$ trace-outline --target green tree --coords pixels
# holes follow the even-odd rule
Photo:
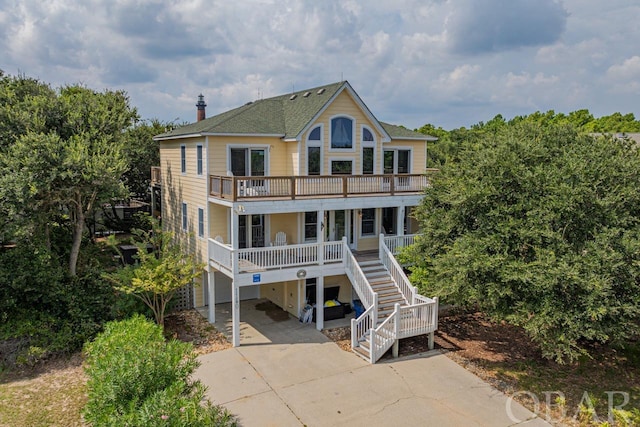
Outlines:
[[[588,351],[588,342],[622,343],[640,332],[640,159],[637,147],[624,141],[597,139],[578,133],[573,126],[511,124],[494,136],[486,135],[476,143],[467,145],[457,162],[448,162],[434,178],[417,213],[424,236],[404,254],[414,265],[411,278],[425,293],[439,296],[452,303],[477,307],[493,316],[523,327],[540,346],[545,356],[560,361],[572,360]]]
[[[170,302],[180,288],[192,284],[195,278],[202,273],[204,265],[196,261],[194,256],[183,251],[180,242],[174,238],[173,233],[162,230],[157,220],[149,218],[151,225],[151,231],[135,230],[134,235],[138,237],[136,242],[138,259],[136,264],[105,275],[106,278],[116,284],[117,289],[123,292],[134,295],[145,303],[153,312],[156,321],[159,325],[163,325],[166,310]],[[110,236],[109,243],[115,248],[118,244],[114,236]]]
[[[176,125],[173,123],[166,123],[155,119],[140,122],[128,130],[125,136],[127,143],[122,151],[127,164],[127,168],[122,177],[122,181],[130,193],[137,195],[148,195],[151,178],[150,167],[160,165],[159,147],[158,142],[153,140],[153,136],[172,130]]]
[[[50,227],[61,224],[60,219],[67,218],[70,226],[71,243],[67,252],[69,274],[75,277],[77,273],[77,263],[85,227],[85,219],[99,201],[124,194],[124,187],[120,179],[127,166],[123,153],[125,130],[130,127],[137,118],[136,110],[130,107],[127,96],[122,92],[105,91],[101,93],[79,86],[69,86],[61,89],[57,96],[49,100],[52,109],[60,112],[61,121],[54,126],[35,127],[18,136],[0,156],[0,166],[3,170],[3,175],[0,179],[0,208],[10,215],[16,227],[22,227],[22,235],[43,234],[48,241]],[[13,108],[5,105],[0,109]]]

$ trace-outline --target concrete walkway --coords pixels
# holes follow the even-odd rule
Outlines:
[[[207,397],[214,403],[223,405],[236,415],[241,426],[382,426],[405,425],[461,426],[549,426],[547,423],[461,367],[438,351],[434,351],[404,359],[370,365],[356,355],[342,350],[311,325],[300,324],[296,319],[273,321],[265,313],[251,309],[255,301],[244,301],[241,309],[244,333],[239,347],[198,357],[201,363],[194,376],[208,387]]]

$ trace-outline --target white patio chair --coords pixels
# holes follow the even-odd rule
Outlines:
[[[286,233],[285,233],[281,231],[276,233],[275,239],[273,243],[273,246],[283,246],[287,244],[287,242]]]

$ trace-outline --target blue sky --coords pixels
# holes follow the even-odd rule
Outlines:
[[[640,2],[633,0],[371,0],[365,1],[219,0],[0,0],[0,69],[10,74],[23,73],[57,86],[79,82],[95,89],[121,89],[127,91],[142,117],[181,122],[195,120],[195,103],[199,93],[204,93],[209,116],[254,100],[347,79],[379,120],[415,128],[430,123],[449,129],[488,120],[500,113],[507,118],[540,110],[566,112],[587,107],[595,116],[632,112],[640,119]]]

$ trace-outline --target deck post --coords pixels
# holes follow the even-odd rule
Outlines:
[[[394,309],[394,313],[391,315],[394,316],[394,335],[395,340],[392,349],[392,354],[393,358],[398,358],[399,354],[399,346],[400,326],[400,304],[396,302]]]
[[[404,216],[405,211],[405,207],[404,206],[401,206],[397,207],[397,220],[396,218],[397,226],[396,235],[399,236],[404,236],[404,229],[405,221],[404,223],[405,214]]]
[[[232,340],[232,344],[234,348],[240,346],[240,310],[239,291],[239,287],[236,281],[232,280]]]
[[[316,240],[318,244],[317,255],[317,260],[319,265],[324,265],[324,232],[323,234],[324,228],[324,218],[325,210],[317,210],[316,229]]]
[[[316,328],[318,331],[322,331],[324,327],[324,278],[321,274],[316,281]]]
[[[208,278],[208,304],[209,308],[208,317],[208,321],[211,323],[215,323],[215,272],[210,270],[207,274]]]

